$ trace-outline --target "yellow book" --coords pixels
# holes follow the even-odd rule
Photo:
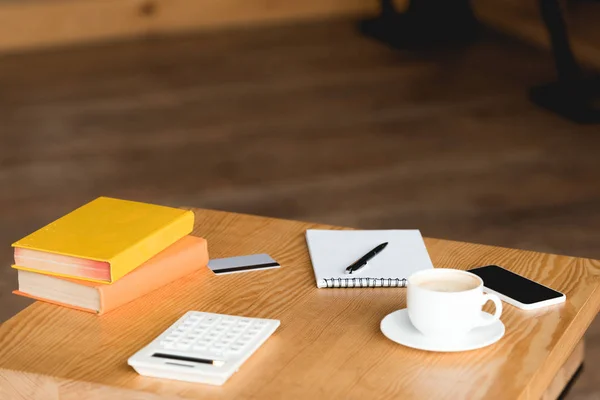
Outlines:
[[[15,251],[15,263],[14,268],[47,274],[104,283],[112,283],[136,268],[192,231],[194,222],[194,213],[190,211],[131,201],[100,197],[62,217],[13,244]]]

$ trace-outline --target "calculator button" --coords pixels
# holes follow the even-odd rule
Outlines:
[[[180,342],[175,344],[175,348],[183,350],[186,350],[190,348],[190,343],[186,342]]]
[[[207,345],[201,344],[197,344],[193,346],[193,349],[197,351],[203,351],[207,350]]]
[[[242,349],[243,347],[241,346],[231,346],[227,349],[226,353],[234,353],[232,354],[239,353]]]
[[[262,330],[263,328],[263,326],[254,324],[255,325],[253,325],[247,330],[252,331],[257,332]]]

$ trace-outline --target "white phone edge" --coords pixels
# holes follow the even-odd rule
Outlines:
[[[498,296],[501,300],[518,308],[525,310],[532,310],[541,308],[565,302],[566,298],[565,294],[560,292],[561,296],[559,297],[542,301],[531,304],[525,304],[517,301],[500,293],[490,289],[484,286],[484,292],[494,294]]]

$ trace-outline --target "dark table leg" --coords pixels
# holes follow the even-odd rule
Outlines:
[[[378,17],[360,22],[360,29],[364,34],[395,48],[404,49],[418,49],[467,44],[477,38],[480,26],[473,13],[470,0],[411,0],[408,9],[402,13],[397,12],[391,0],[381,0],[381,13]],[[540,0],[540,9],[543,20],[549,33],[558,76],[558,81],[532,88],[530,92],[530,98],[535,104],[578,123],[600,123],[600,75],[586,76],[577,62],[570,47],[566,26],[558,0]]]
[[[407,10],[402,13],[397,12],[391,0],[381,0],[381,14],[375,18],[360,22],[360,30],[367,35],[396,48],[418,48],[469,43],[478,36],[479,24],[473,13],[470,0],[412,0]]]
[[[542,17],[550,36],[554,59],[557,71],[557,81],[532,88],[530,92],[530,99],[538,105],[578,123],[600,123],[600,75],[586,76],[577,62],[570,46],[568,35],[559,0],[540,0],[540,8]]]

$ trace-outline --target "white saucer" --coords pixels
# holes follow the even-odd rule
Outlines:
[[[496,342],[502,338],[505,332],[505,328],[503,324],[500,320],[490,325],[473,329],[463,337],[451,341],[426,337],[413,326],[409,318],[407,309],[405,308],[394,312],[386,316],[381,322],[381,330],[386,337],[393,341],[405,346],[421,350],[441,352],[455,352],[472,350],[482,348],[490,345]],[[483,318],[492,318],[490,314],[482,311]]]

